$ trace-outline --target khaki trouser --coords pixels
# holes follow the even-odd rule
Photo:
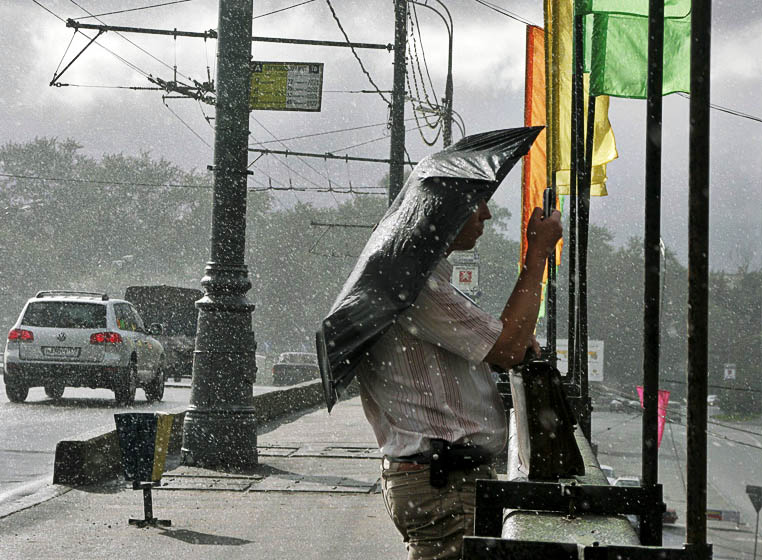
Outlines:
[[[461,558],[461,552],[464,536],[473,535],[475,500],[475,483],[477,479],[497,479],[497,474],[491,466],[485,465],[471,469],[450,471],[447,485],[442,488],[433,488],[430,483],[430,471],[428,465],[415,465],[411,471],[409,463],[389,463],[385,461],[382,470],[382,487],[384,500],[390,517],[402,535],[408,551],[408,560],[440,560]]]

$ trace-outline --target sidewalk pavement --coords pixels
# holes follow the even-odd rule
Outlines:
[[[339,559],[403,559],[406,555],[404,546],[385,510],[379,487],[380,463],[373,434],[364,417],[358,397],[339,403],[329,417],[324,408],[313,409],[258,428],[259,465],[247,474],[230,474],[179,465],[179,457],[170,456],[161,487],[153,490],[154,517],[172,520],[171,528],[139,528],[128,525],[128,518],[143,518],[142,494],[124,480],[70,490],[48,501],[0,519],[0,558],[7,559],[193,559],[276,558],[280,560]]]

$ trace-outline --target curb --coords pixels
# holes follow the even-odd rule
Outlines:
[[[116,429],[81,440],[64,440],[57,443],[55,454],[53,484],[72,486],[78,486],[94,484],[118,477],[122,469],[122,458],[117,436]],[[313,407],[323,402],[323,389],[321,380],[314,380],[289,387],[279,388],[254,396],[252,401],[257,423],[261,424],[295,412]],[[179,453],[182,442],[182,429],[186,407],[179,410],[169,412],[175,415],[170,438],[169,453]]]

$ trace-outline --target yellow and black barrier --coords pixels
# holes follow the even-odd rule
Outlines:
[[[133,482],[133,489],[142,489],[144,502],[144,519],[130,519],[129,523],[142,527],[149,526],[171,526],[170,520],[160,520],[153,517],[151,489],[160,482],[164,470],[173,422],[173,415],[164,413],[115,413],[116,430],[122,454],[122,465],[125,479]]]

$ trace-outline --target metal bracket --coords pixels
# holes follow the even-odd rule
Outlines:
[[[663,499],[662,485],[635,487],[620,487],[560,482],[556,483],[523,481],[477,480],[476,488],[475,535],[495,538],[501,535],[504,509],[556,512],[569,515],[588,514],[606,515],[627,514],[643,515],[656,512],[663,513],[666,509]]]
[[[58,73],[54,75],[49,85],[54,86],[60,87],[65,84],[59,84],[58,80],[72,65],[88,48],[94,42],[106,31],[104,30],[99,30],[98,34],[94,37],[90,38],[90,40],[70,62]]]
[[[594,543],[591,547],[569,543],[533,541],[522,541],[496,538],[478,537],[465,537],[463,545],[463,560],[534,560],[538,558],[545,560],[649,560],[656,558],[663,560],[712,560],[712,545],[695,545],[687,544],[682,548],[676,548],[637,546],[601,545]]]

